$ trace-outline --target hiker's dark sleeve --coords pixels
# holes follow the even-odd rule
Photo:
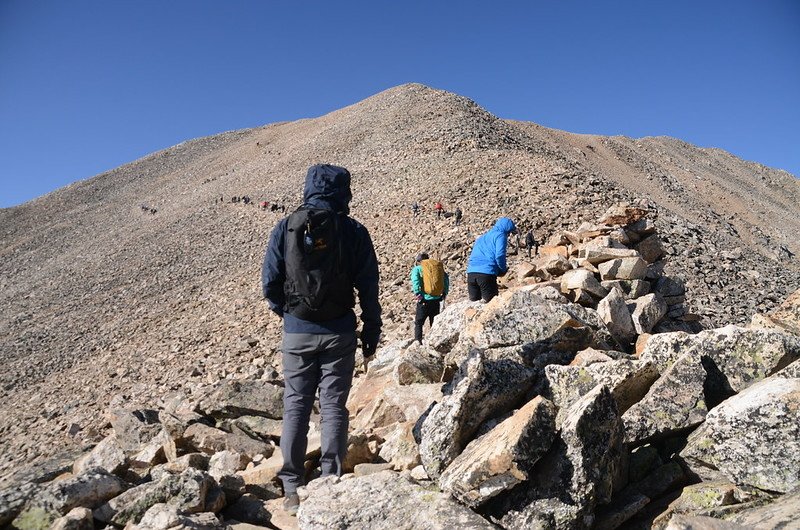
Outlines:
[[[368,344],[376,345],[380,335],[382,323],[381,316],[381,307],[379,301],[379,274],[377,258],[372,241],[366,228],[358,225],[355,240],[356,244],[353,281],[358,293],[360,307],[362,311],[360,317],[363,323],[362,341]]]
[[[285,264],[284,247],[285,219],[277,225],[271,234],[267,248],[262,269],[262,282],[263,296],[267,300],[269,308],[279,316],[283,316],[283,309],[285,301],[284,287],[285,277]]]

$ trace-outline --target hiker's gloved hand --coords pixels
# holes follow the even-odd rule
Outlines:
[[[423,301],[423,295],[421,294],[417,294],[415,298],[419,302]]]
[[[365,362],[375,354],[377,348],[377,344],[373,342],[362,342],[362,354],[365,360]]]

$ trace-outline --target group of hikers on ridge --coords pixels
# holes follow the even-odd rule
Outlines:
[[[463,217],[463,212],[459,206],[452,212],[446,212],[441,201],[437,201],[434,205],[434,210],[436,213],[437,219],[441,219],[443,217],[453,217],[455,226],[460,224]],[[417,200],[410,205],[414,219],[418,217],[420,210],[420,206]]]
[[[364,371],[377,350],[382,326],[379,286],[378,261],[368,229],[349,215],[351,174],[345,168],[327,164],[311,166],[306,175],[302,206],[279,221],[270,234],[262,270],[262,287],[269,309],[283,319],[281,354],[284,383],[284,410],[280,447],[284,462],[278,476],[283,483],[284,495],[283,507],[289,514],[296,515],[300,502],[297,489],[305,483],[305,460],[309,422],[315,398],[319,392],[321,423],[321,476],[342,476],[348,436],[348,412],[346,405],[353,379],[358,341],[354,289],[357,293],[363,325],[360,337]],[[512,219],[501,217],[489,231],[477,238],[468,261],[467,274],[469,300],[488,302],[498,294],[497,277],[507,273],[507,237],[518,232]],[[441,262],[423,252],[417,255],[411,273],[411,289],[417,300],[413,338],[422,343],[422,329],[426,320],[432,324],[449,292],[450,280]]]

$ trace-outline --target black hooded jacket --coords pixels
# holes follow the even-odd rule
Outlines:
[[[359,222],[349,217],[349,203],[352,197],[350,189],[350,173],[344,168],[331,165],[314,165],[308,171],[305,182],[303,206],[328,209],[340,213],[344,221],[343,226],[345,250],[353,259],[349,260],[350,276],[357,291],[363,324],[362,339],[365,344],[377,344],[381,329],[381,309],[378,298],[379,275],[376,254],[367,229]],[[271,310],[284,318],[284,332],[292,333],[324,334],[354,332],[356,327],[355,314],[351,311],[343,317],[323,322],[312,322],[300,319],[284,311],[286,303],[284,289],[285,275],[285,242],[287,218],[283,218],[274,229],[270,237],[262,270],[262,281],[263,293]]]

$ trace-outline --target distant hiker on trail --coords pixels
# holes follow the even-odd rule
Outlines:
[[[414,201],[411,205],[411,209],[414,217],[416,218],[418,216],[420,207],[417,201]]]
[[[263,293],[271,310],[283,318],[282,361],[285,386],[283,423],[280,445],[284,463],[278,475],[284,486],[284,510],[294,515],[299,507],[298,487],[303,485],[306,472],[304,466],[310,415],[319,389],[322,436],[320,464],[322,476],[342,476],[348,438],[348,412],[346,404],[352,383],[357,343],[354,288],[358,291],[363,326],[361,341],[365,366],[376,351],[382,325],[379,299],[379,278],[377,258],[369,233],[362,224],[348,216],[349,211],[351,174],[344,168],[330,165],[314,165],[307,172],[302,206],[281,220],[271,233],[262,270]]]
[[[410,277],[412,291],[417,301],[416,306],[414,334],[415,340],[421,344],[423,336],[422,329],[427,318],[432,326],[435,315],[439,314],[441,308],[440,303],[444,301],[449,291],[449,276],[445,271],[441,261],[429,258],[428,253],[420,253],[415,260],[416,265],[412,269]]]
[[[459,206],[457,207],[454,213],[455,223],[454,223],[457,227],[460,223],[462,218],[463,213]]]
[[[443,206],[441,202],[437,200],[434,207],[437,214],[437,219],[440,219],[443,212]]]
[[[472,250],[467,267],[467,278],[468,296],[471,301],[476,301],[482,299],[486,303],[498,294],[497,277],[506,274],[507,270],[506,256],[507,250],[507,238],[509,234],[514,234],[518,231],[512,220],[506,217],[502,217],[497,221],[492,229],[477,238]]]
[[[535,238],[533,234],[532,230],[529,230],[525,237],[525,244],[527,251],[527,257],[530,258],[531,256],[531,249],[535,248],[534,256],[538,254],[538,243]]]

